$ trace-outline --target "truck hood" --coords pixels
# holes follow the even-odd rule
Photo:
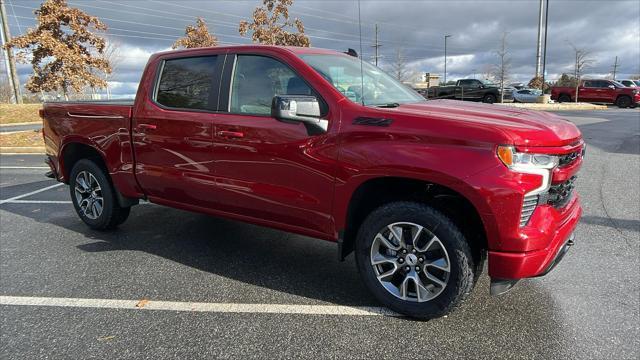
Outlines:
[[[495,104],[487,104],[449,100],[432,100],[419,103],[403,104],[393,109],[394,113],[408,115],[444,119],[461,123],[467,123],[475,127],[483,127],[494,130],[503,134],[511,140],[513,145],[520,146],[562,146],[572,144],[581,139],[581,134],[578,128],[572,123],[552,113],[522,109]]]

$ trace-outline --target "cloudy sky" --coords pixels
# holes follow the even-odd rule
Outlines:
[[[478,76],[497,62],[496,51],[503,33],[508,32],[508,48],[512,62],[513,81],[527,81],[534,75],[538,19],[539,0],[455,1],[383,1],[361,0],[363,52],[365,59],[371,59],[375,23],[379,26],[379,37],[382,68],[393,60],[398,50],[402,49],[410,67],[416,71],[442,74],[444,61],[444,35],[449,33],[447,71],[449,79]],[[133,96],[148,54],[169,48],[173,42],[184,33],[185,26],[194,22],[197,16],[203,17],[212,31],[223,44],[248,44],[251,40],[238,36],[238,22],[249,17],[261,0],[198,1],[130,0],[68,0],[69,4],[101,18],[110,27],[106,34],[119,46],[119,59],[112,85],[114,94]],[[640,1],[604,0],[550,0],[547,57],[547,77],[554,80],[563,72],[572,72],[574,56],[570,43],[589,52],[595,63],[586,71],[592,77],[604,77],[610,73],[617,55],[619,64],[617,79],[640,73]],[[358,5],[357,1],[317,1],[295,0],[290,14],[303,21],[313,46],[344,51],[348,48],[359,50]],[[16,36],[35,25],[34,11],[41,1],[21,0],[5,0],[12,35]],[[31,71],[29,66],[21,65],[19,71],[21,82],[25,82]]]

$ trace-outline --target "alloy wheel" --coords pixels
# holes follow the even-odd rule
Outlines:
[[[440,295],[447,285],[451,269],[449,257],[446,249],[437,236],[427,229],[420,225],[408,222],[397,222],[389,225],[377,233],[373,241],[370,256],[372,266],[379,282],[388,292],[400,299],[413,302],[425,302],[433,299]]]
[[[74,192],[77,203],[82,213],[88,218],[94,220],[98,218],[102,213],[104,205],[104,200],[102,194],[102,190],[95,176],[87,171],[85,170],[78,173],[75,180],[75,185]]]

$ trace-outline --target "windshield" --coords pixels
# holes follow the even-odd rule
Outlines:
[[[494,83],[489,80],[483,79],[485,80],[479,80],[486,86],[497,86]]]
[[[634,83],[638,86],[640,86],[640,80],[634,80]]]
[[[380,69],[366,62],[362,62],[362,80],[361,76],[361,64],[359,59],[349,56],[325,54],[307,54],[300,56],[303,60],[334,86],[339,91],[352,101],[370,106],[383,106],[391,104],[398,104],[425,101],[424,97],[401,83]],[[364,92],[362,89],[364,83]]]
[[[622,88],[626,87],[626,86],[619,82],[615,81],[610,81],[618,88]]]

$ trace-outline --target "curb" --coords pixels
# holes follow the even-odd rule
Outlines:
[[[605,110],[609,108],[605,105],[599,105],[588,103],[570,103],[572,104],[564,103],[542,104],[532,103],[503,103],[499,104],[496,104],[508,107],[527,109],[536,110]]]
[[[0,147],[0,154],[40,154],[44,155],[45,153],[45,147],[43,146],[41,147]]]
[[[0,127],[19,126],[30,125],[40,125],[43,123],[40,121],[37,121],[33,122],[28,122],[12,123],[0,124]]]
[[[22,130],[12,131],[0,132],[0,136],[5,135],[9,135],[18,133],[33,132],[38,131],[40,130],[35,130],[28,129],[30,130]]]

